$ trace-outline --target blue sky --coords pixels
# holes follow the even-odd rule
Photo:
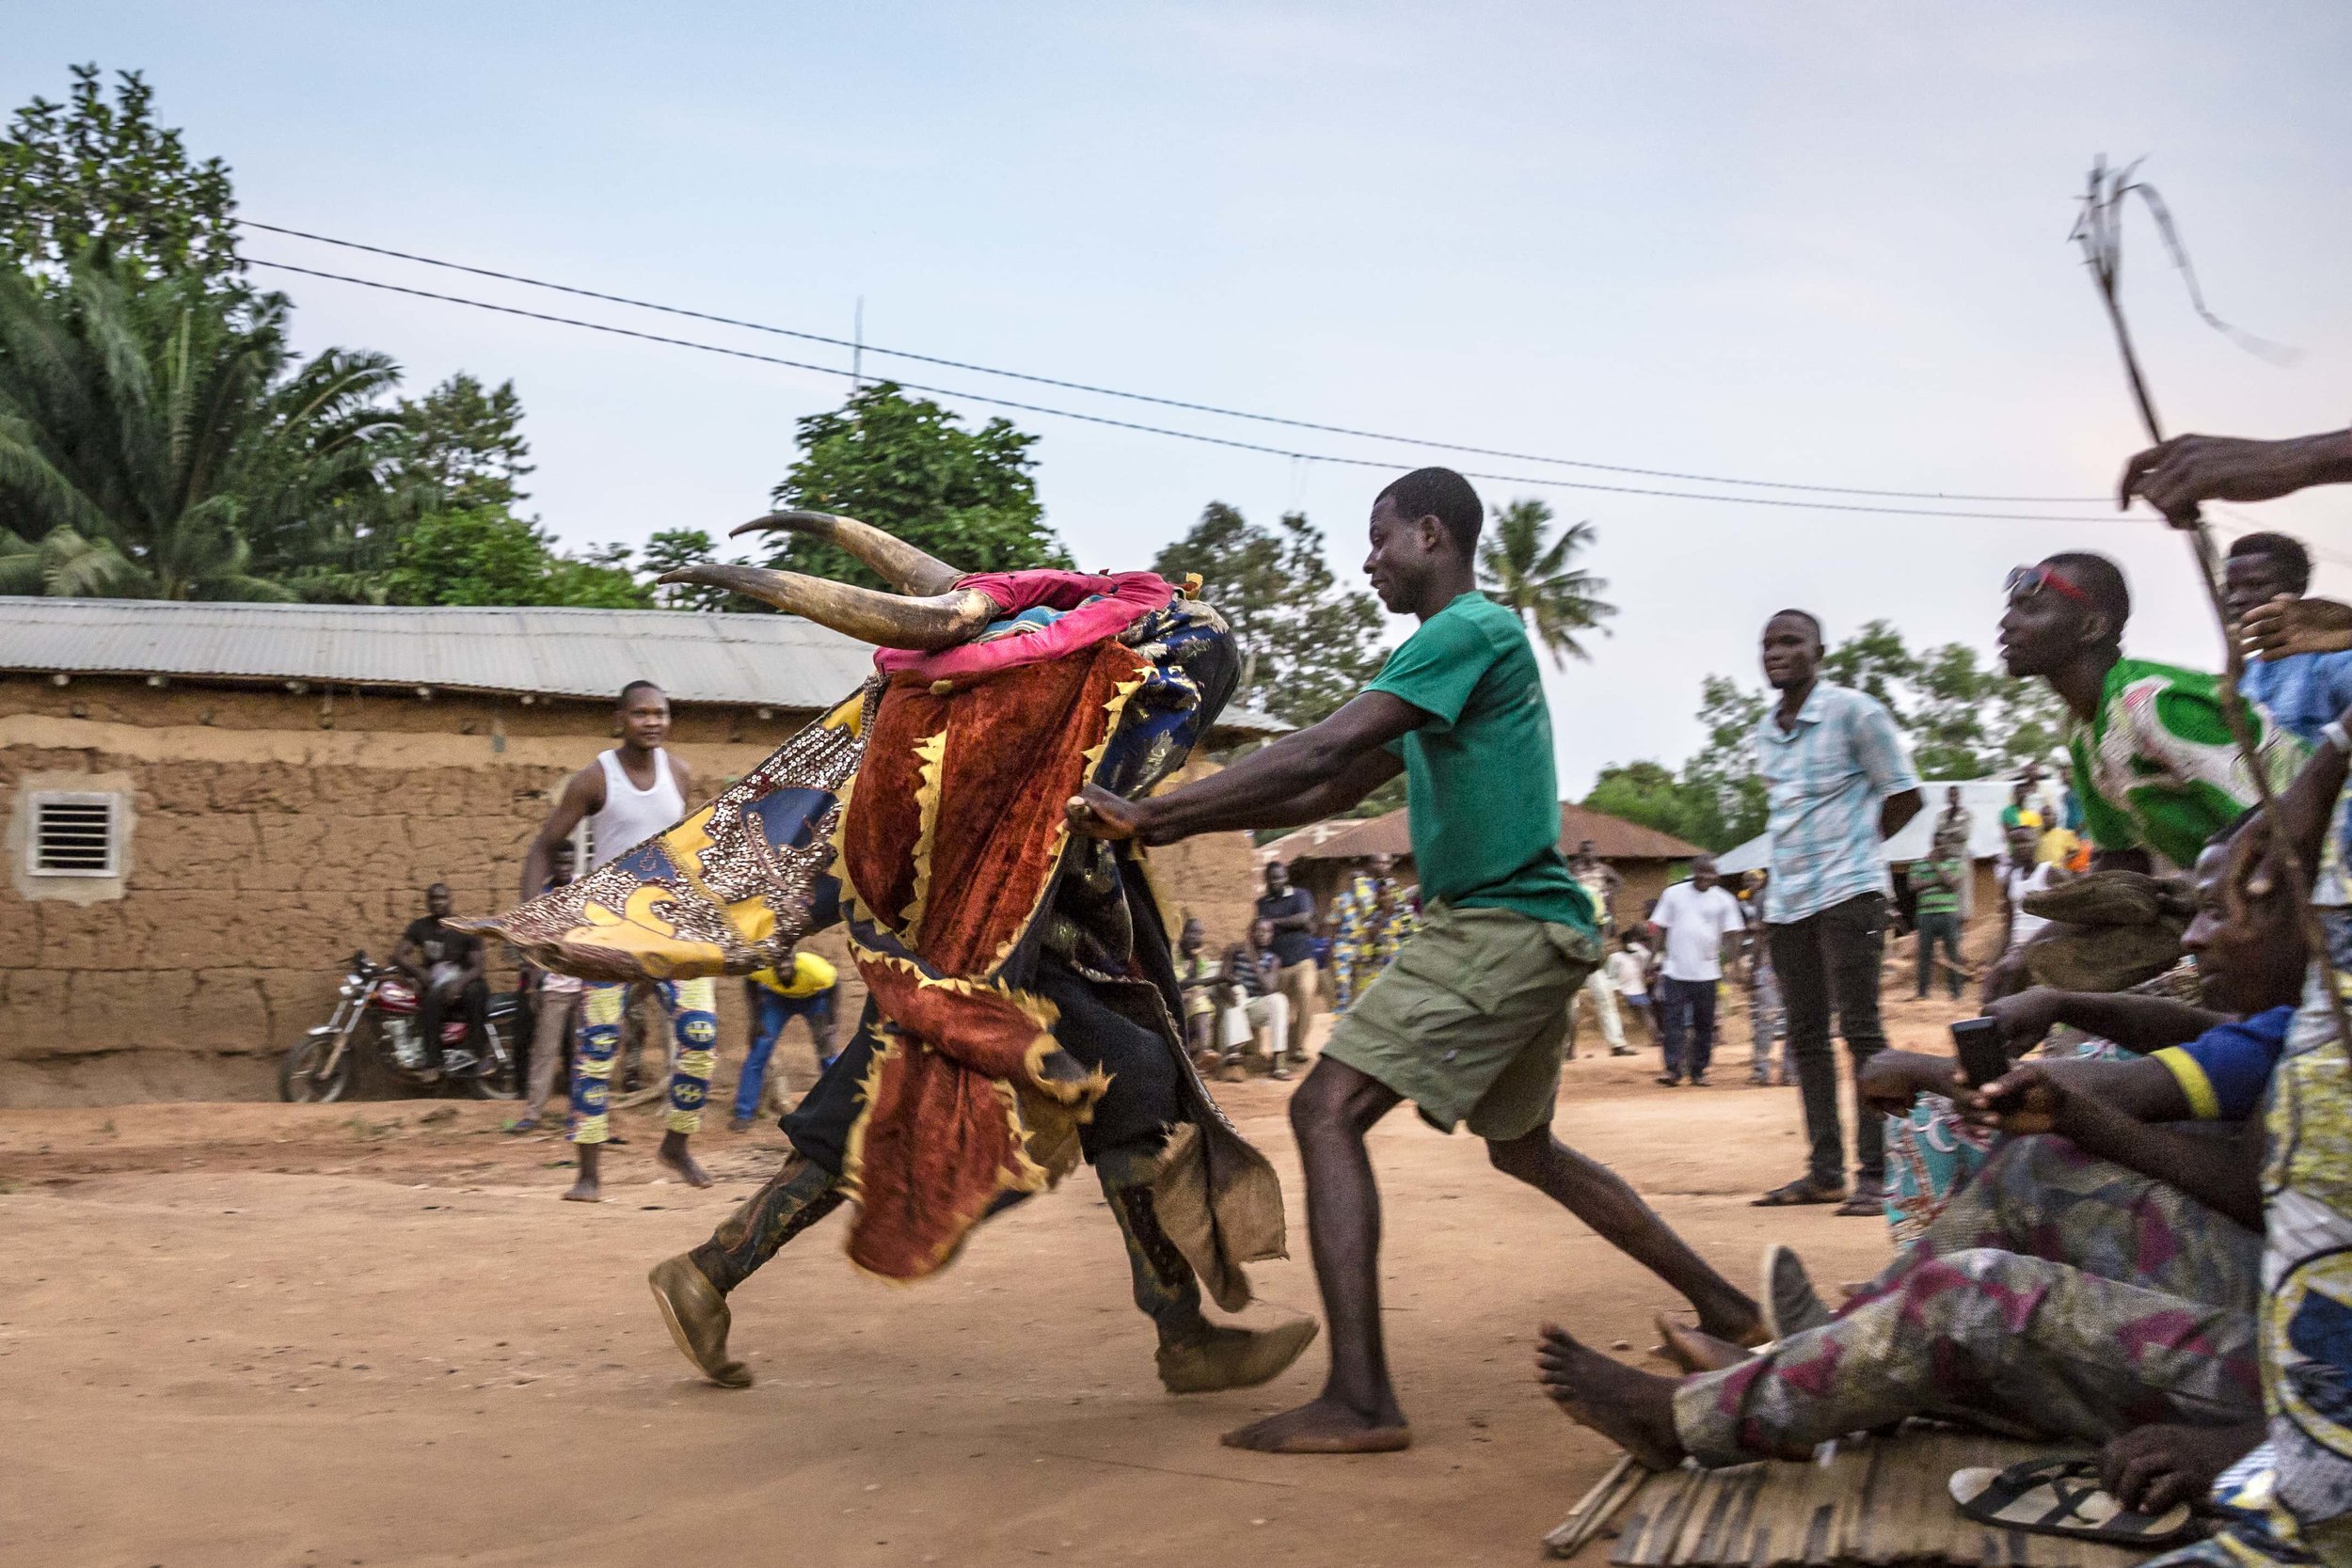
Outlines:
[[[2194,322],[2150,229],[2135,224],[2126,281],[2161,407],[2177,427],[2284,434],[2344,424],[2352,408],[2350,101],[2341,88],[2352,12],[2323,5],[1615,6],[891,5],[830,8],[80,3],[14,16],[0,100],[63,96],[69,61],[143,68],[195,150],[229,160],[248,217],[787,325],[845,334],[862,294],[869,341],[1245,408],[1608,463],[1850,486],[2096,496],[2137,440],[2102,317],[2064,234],[2090,155],[2149,156],[2222,315],[2305,351],[2291,370],[2257,361]],[[1784,603],[1816,610],[1835,636],[1885,616],[1916,641],[1989,641],[2004,568],[2059,547],[2103,548],[2123,560],[2140,601],[2132,651],[2211,666],[2219,657],[2180,542],[2092,507],[2066,524],[1840,515],[1481,482],[1491,501],[1535,494],[1600,530],[1593,562],[1623,610],[1591,661],[1549,675],[1564,791],[1580,795],[1604,762],[1686,754],[1702,674],[1755,675],[1755,632]],[[532,504],[564,539],[584,544],[753,516],[790,460],[792,420],[838,402],[841,379],[601,337],[311,279],[290,280],[301,341],[389,351],[420,389],[457,368],[517,383],[537,463]],[[1334,537],[1334,564],[1353,581],[1376,470],[1223,450],[1021,415],[1036,433],[1048,515],[1086,565],[1139,566],[1215,498],[1263,518],[1301,506]],[[248,253],[834,364],[835,354],[256,235]],[[1406,467],[1443,453],[1168,415],[1164,422]],[[2267,511],[2352,562],[2346,501],[2323,494]],[[910,367],[909,378],[1133,417],[1135,409]],[[1459,467],[1614,480],[1460,458]],[[2352,593],[2352,567],[2326,566],[2322,584]]]

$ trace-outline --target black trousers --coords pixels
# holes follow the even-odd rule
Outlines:
[[[1663,1063],[1666,1076],[1700,1079],[1708,1070],[1714,1036],[1718,982],[1711,980],[1684,980],[1662,974],[1658,983],[1656,999],[1663,1050]]]
[[[1837,1100],[1836,1060],[1830,1045],[1830,1016],[1833,1006],[1855,1070],[1886,1046],[1880,1012],[1879,985],[1886,922],[1885,896],[1875,892],[1856,896],[1794,922],[1767,926],[1772,963],[1782,990],[1790,1055],[1798,1077],[1809,1145],[1808,1175],[1817,1184],[1836,1184],[1842,1180],[1843,1144]],[[1884,1185],[1883,1118],[1855,1097],[1855,1165],[1858,1183],[1876,1187]]]
[[[480,1049],[485,1037],[487,1022],[487,994],[485,981],[476,977],[458,989],[453,996],[431,984],[421,988],[419,998],[419,1023],[424,1046],[426,1065],[438,1069],[443,1059],[440,1037],[445,1019],[453,1002],[469,1027],[464,1044],[469,1049]]]

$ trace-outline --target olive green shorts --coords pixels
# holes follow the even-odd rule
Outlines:
[[[1549,1125],[1555,1099],[1569,1006],[1601,956],[1594,934],[1502,909],[1456,909],[1438,903],[1391,964],[1337,1022],[1322,1053],[1375,1079],[1411,1102],[1426,1121],[1449,1133],[1461,1121],[1481,1138],[1505,1142]]]

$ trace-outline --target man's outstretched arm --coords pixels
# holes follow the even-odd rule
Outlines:
[[[1356,697],[1322,722],[1280,738],[1209,778],[1144,800],[1128,800],[1091,784],[1071,802],[1070,815],[1076,831],[1100,838],[1136,838],[1148,844],[1166,844],[1201,832],[1229,829],[1303,826],[1352,806],[1402,770],[1402,762],[1385,749],[1388,744],[1429,721],[1430,714],[1387,692],[1374,690]]]
[[[2119,487],[2119,510],[2137,495],[2176,523],[2186,522],[2205,499],[2250,502],[2274,499],[2319,484],[2352,483],[2352,431],[2342,430],[2283,440],[2264,440],[2195,435],[2181,436],[2137,453],[2127,464]]]

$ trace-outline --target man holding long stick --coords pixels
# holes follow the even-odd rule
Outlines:
[[[2267,1112],[2262,1365],[2269,1440],[2253,1461],[2223,1477],[2216,1500],[2243,1507],[2223,1537],[2161,1560],[2167,1563],[2352,1561],[2352,1064],[2325,986],[2328,969],[2317,958],[2274,1079]],[[2126,464],[2118,500],[2143,498],[2178,526],[2186,526],[2206,500],[2255,501],[2278,498],[2314,484],[2352,483],[2352,431],[2338,431],[2280,442],[2185,435],[2143,451]],[[2290,843],[2333,810],[2312,895],[2338,975],[2352,958],[2352,886],[2344,876],[2343,787],[2352,743],[2346,714],[2323,729],[2324,742],[2279,804],[2274,834]],[[2275,621],[2294,606],[2273,606]]]
[[[1404,1449],[1411,1437],[1385,1365],[1378,1291],[1379,1202],[1364,1138],[1404,1099],[1444,1132],[1466,1121],[1497,1167],[1544,1192],[1687,1296],[1707,1332],[1743,1342],[1761,1337],[1756,1306],[1696,1256],[1613,1172],[1559,1143],[1550,1131],[1568,1003],[1601,957],[1593,908],[1558,851],[1559,814],[1549,714],[1524,628],[1476,589],[1473,559],[1484,509],[1468,481],[1448,469],[1422,468],[1391,483],[1374,502],[1366,571],[1386,607],[1422,623],[1369,688],[1319,724],[1282,738],[1211,778],[1135,801],[1091,787],[1069,808],[1078,832],[1162,845],[1211,830],[1304,825],[1345,809],[1403,770],[1417,872],[1427,902],[1423,927],[1341,1019],[1289,1107],[1305,1170],[1311,1249],[1330,1332],[1332,1366],[1321,1398],[1227,1435],[1228,1445],[1276,1452],[1362,1452]]]

